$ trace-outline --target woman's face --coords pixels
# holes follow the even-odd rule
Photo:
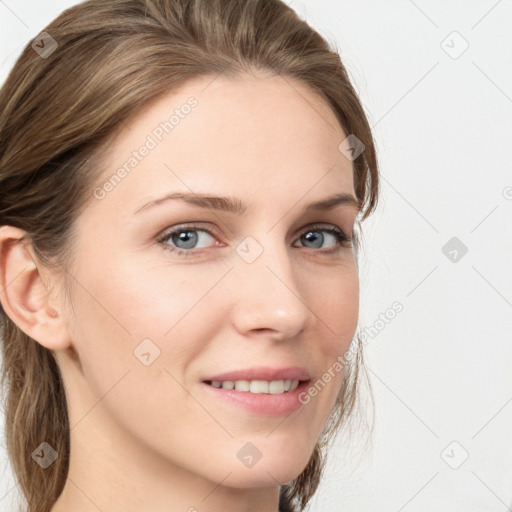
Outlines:
[[[72,437],[94,439],[94,450],[107,459],[115,451],[115,464],[131,467],[185,470],[206,479],[241,488],[274,485],[292,480],[304,469],[335,402],[344,375],[334,363],[348,350],[356,329],[358,314],[358,277],[353,247],[337,239],[336,229],[351,235],[356,214],[355,206],[345,201],[315,209],[307,206],[342,194],[354,196],[352,164],[337,148],[346,137],[328,105],[304,85],[290,78],[250,75],[237,79],[203,77],[156,101],[129,122],[109,149],[108,158],[89,204],[77,220],[70,306],[62,308],[72,349],[56,352],[68,393]],[[307,389],[316,383],[317,393],[307,401]],[[163,199],[171,194],[181,194],[184,199]]]

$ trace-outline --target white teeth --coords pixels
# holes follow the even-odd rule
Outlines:
[[[278,381],[271,381],[269,384],[269,393],[272,394],[279,394],[284,393],[284,383],[283,379]]]
[[[277,380],[273,381],[257,380],[247,381],[249,380],[229,381],[211,381],[212,387],[221,388],[227,390],[234,390],[244,392],[249,392],[259,394],[263,393],[266,394],[281,394],[290,391],[292,391],[297,388],[299,384],[299,380]]]
[[[254,380],[250,382],[250,392],[253,393],[269,393],[269,383],[268,381],[258,380]]]
[[[236,391],[249,392],[250,390],[250,381],[245,380],[241,380],[239,381],[235,381],[235,389]]]

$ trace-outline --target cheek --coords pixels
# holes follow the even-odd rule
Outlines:
[[[84,276],[83,280],[88,283],[89,294],[96,304],[91,304],[96,311],[92,313],[107,326],[117,324],[119,332],[134,338],[151,334],[163,336],[198,306],[207,289],[214,285],[219,272],[194,271],[187,269],[162,265],[161,259],[158,263],[151,261],[139,261],[121,257],[105,263]],[[103,322],[105,315],[97,314],[102,308],[110,318],[110,322]]]
[[[313,294],[315,307],[314,312],[325,329],[326,339],[324,347],[327,354],[335,358],[347,350],[356,332],[359,313],[359,279],[356,271],[350,267],[342,272],[335,274],[329,279],[324,281],[323,287],[318,286]]]
[[[208,335],[226,315],[220,314],[220,301],[212,302],[213,289],[225,273],[225,268],[172,267],[162,265],[162,261],[137,261],[119,257],[94,265],[76,273],[78,284],[73,289],[72,300],[75,317],[70,333],[85,370],[100,377],[111,375],[113,368],[130,368],[135,365],[142,366],[142,356],[154,362],[151,367],[169,368],[184,364],[204,348],[203,344],[212,337]]]
[[[76,418],[86,417],[83,426],[90,422],[100,424],[111,420],[142,443],[173,457],[187,458],[186,450],[197,443],[198,432],[206,438],[209,430],[214,431],[218,426],[182,386],[189,364],[209,341],[208,331],[215,329],[216,314],[211,301],[201,299],[225,272],[221,270],[198,276],[192,283],[183,273],[160,270],[142,274],[127,264],[109,265],[106,261],[100,268],[77,276],[79,283],[74,289],[71,295],[75,318],[70,331],[81,364],[80,387],[72,395],[77,396],[86,389],[79,404],[70,404],[70,413]],[[118,436],[126,435],[116,428],[113,432]],[[170,442],[179,438],[179,446]],[[200,428],[191,429],[189,425],[200,425]],[[119,443],[120,436],[111,442]],[[162,276],[170,277],[163,282]]]
[[[323,371],[316,381],[312,382],[303,402],[311,404],[315,403],[319,410],[317,417],[319,429],[324,424],[334,405],[343,380],[346,358],[357,329],[359,310],[359,281],[357,272],[348,271],[341,274],[327,286],[322,294],[317,294],[318,303],[317,307],[319,312],[318,316],[323,327],[324,338],[321,344],[322,360],[321,367]]]

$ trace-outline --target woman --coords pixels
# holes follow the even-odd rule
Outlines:
[[[372,135],[362,107],[337,54],[322,37],[279,0],[90,0],[65,11],[25,48],[0,92],[0,289],[7,448],[29,512],[98,511],[292,511],[304,509],[317,488],[325,460],[326,444],[353,411],[362,356],[356,331],[358,315],[357,227],[375,210],[378,194],[377,160]]]

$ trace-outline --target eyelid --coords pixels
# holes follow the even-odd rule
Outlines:
[[[213,237],[220,238],[220,235],[214,233],[218,230],[208,227],[207,229],[202,223],[188,223],[180,224],[167,228],[157,237],[157,241],[161,242],[163,240],[169,238],[171,234],[188,230],[194,231],[194,230],[207,232],[209,234]]]

